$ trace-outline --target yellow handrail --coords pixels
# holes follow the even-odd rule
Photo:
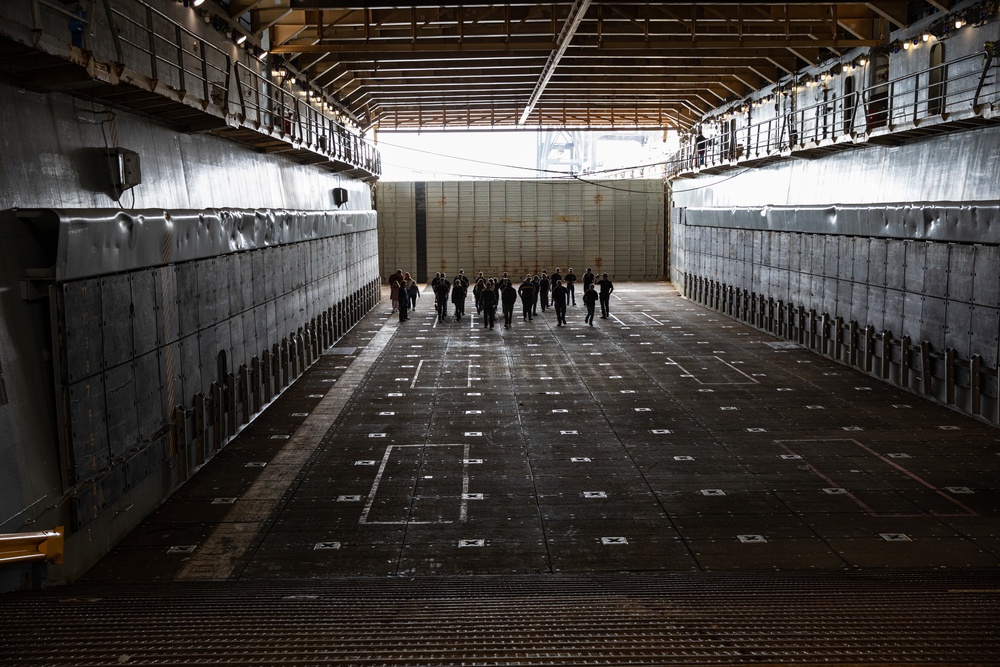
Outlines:
[[[0,566],[28,562],[50,562],[58,564],[63,562],[64,538],[64,526],[59,526],[53,529],[39,532],[8,534],[0,534]]]

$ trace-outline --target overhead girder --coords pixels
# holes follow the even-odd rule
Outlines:
[[[608,98],[623,106],[656,106],[659,117],[679,118],[708,110],[722,100],[743,97],[754,90],[853,49],[883,46],[890,25],[906,23],[906,2],[739,2],[732,0],[705,2],[637,2],[562,0],[547,3],[465,4],[445,1],[299,0],[230,0],[229,9],[236,15],[249,12],[254,31],[269,31],[271,53],[289,60],[315,84],[324,87],[356,114],[378,119],[402,100],[419,109],[419,118],[433,118],[435,108],[451,110],[463,104],[517,106],[529,125],[536,120],[531,101],[548,114],[590,104],[601,107]]]

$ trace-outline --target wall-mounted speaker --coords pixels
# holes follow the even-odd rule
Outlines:
[[[338,188],[333,188],[333,200],[335,205],[339,207],[348,202],[348,191],[344,188]]]

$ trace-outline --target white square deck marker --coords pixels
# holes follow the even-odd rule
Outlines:
[[[578,435],[578,431],[574,430],[561,430],[560,433],[562,435]]]
[[[469,437],[481,437],[483,436],[483,432],[475,431],[472,431],[468,432],[464,432],[464,436]]]
[[[313,550],[338,550],[341,546],[341,542],[319,542],[314,545]]]
[[[291,435],[271,435],[269,439],[274,440],[286,440],[290,439]]]
[[[737,535],[738,540],[742,543],[748,544],[757,543],[766,543],[766,539],[761,535]]]
[[[913,540],[907,535],[902,533],[880,533],[879,535],[883,540],[893,542],[909,542]]]
[[[651,408],[645,408],[639,407],[641,408],[634,408],[634,411],[639,412],[652,412]]]
[[[221,504],[225,504],[229,505],[233,504],[237,501],[237,497],[219,497],[213,499],[211,504],[215,504],[216,505]]]
[[[369,433],[368,436],[370,438],[384,438],[386,437],[386,433]]]
[[[484,494],[482,493],[462,493],[462,500],[484,500]]]
[[[705,496],[724,496],[727,494],[721,489],[701,489],[701,494]]]
[[[582,497],[589,499],[594,499],[607,498],[607,493],[603,491],[586,491],[582,493]]]
[[[354,462],[354,466],[374,466],[377,462],[374,460],[359,460]]]
[[[628,541],[626,537],[602,537],[601,540],[602,545],[627,545]]]
[[[458,547],[462,548],[467,547],[485,547],[485,539],[464,539],[458,541]]]
[[[396,412],[392,411],[383,411],[378,413],[379,416],[394,416]]]
[[[244,467],[249,468],[262,468],[266,466],[266,462],[249,462],[244,465]]]
[[[342,495],[337,497],[337,502],[360,502],[362,496],[358,495]]]
[[[198,545],[178,545],[176,546],[172,546],[168,548],[167,553],[193,553],[196,549]]]
[[[587,463],[592,462],[592,459],[589,457],[571,457],[570,461],[576,463]]]
[[[693,456],[685,455],[678,455],[680,456],[675,456],[674,455],[673,460],[678,461],[691,461],[695,460]]]

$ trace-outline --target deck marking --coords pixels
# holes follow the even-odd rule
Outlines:
[[[281,502],[280,495],[274,490],[291,488],[302,469],[307,463],[396,332],[396,326],[383,326],[340,377],[340,381],[331,387],[280,450],[267,464],[250,488],[241,495],[241,499],[257,501],[236,504],[216,526],[178,574],[175,580],[226,580],[238,575],[236,569],[245,559],[257,540],[257,536]]]

